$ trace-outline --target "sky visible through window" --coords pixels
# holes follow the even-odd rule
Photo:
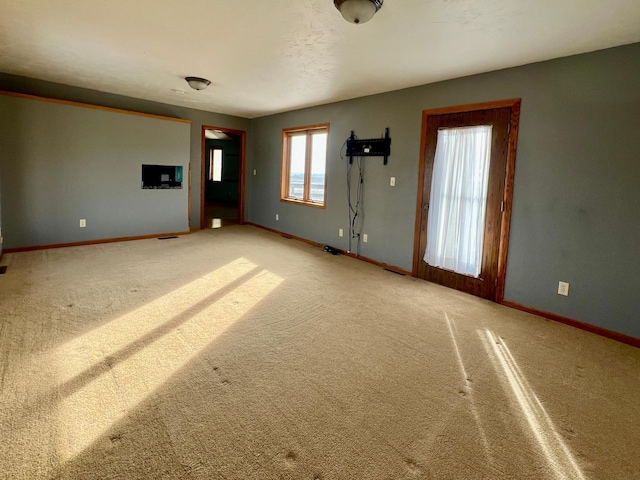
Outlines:
[[[312,135],[312,148],[311,175],[324,175],[326,168],[326,155],[327,133],[318,133]],[[291,174],[305,174],[306,135],[297,135],[292,137],[291,146],[291,163],[290,170]]]
[[[326,167],[327,132],[312,135],[312,147],[311,170],[312,175],[325,175]]]

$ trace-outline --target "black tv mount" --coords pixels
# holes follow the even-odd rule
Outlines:
[[[354,131],[351,131],[351,135],[347,141],[347,149],[346,154],[349,158],[349,163],[353,163],[353,156],[380,156],[384,157],[384,165],[387,165],[390,149],[391,140],[389,134],[389,128],[385,128],[385,137],[381,138],[360,140],[355,137]]]

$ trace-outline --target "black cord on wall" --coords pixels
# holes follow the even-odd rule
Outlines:
[[[351,182],[353,163],[347,163],[347,195],[348,205],[349,227],[349,242],[348,253],[353,252],[353,240],[356,239],[356,255],[360,255],[360,244],[361,236],[358,230],[358,220],[362,221],[362,203],[363,181],[363,165],[360,157],[356,157],[356,163],[358,170],[358,176],[357,183],[355,205],[352,201],[352,187]],[[344,162],[345,159],[341,150],[341,157]]]

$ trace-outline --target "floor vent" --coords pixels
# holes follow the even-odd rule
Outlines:
[[[6,274],[5,273],[7,269],[7,266],[0,266],[0,275],[2,274]]]
[[[179,237],[175,236],[169,236],[167,237],[160,237],[157,239],[162,240],[175,239]]]

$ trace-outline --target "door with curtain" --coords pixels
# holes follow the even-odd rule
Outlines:
[[[519,109],[519,101],[510,101],[507,107],[471,109],[451,113],[425,112],[423,119],[423,135],[414,257],[414,276],[491,300],[502,300],[511,197],[512,176],[515,158],[515,137],[517,128],[513,131]]]

